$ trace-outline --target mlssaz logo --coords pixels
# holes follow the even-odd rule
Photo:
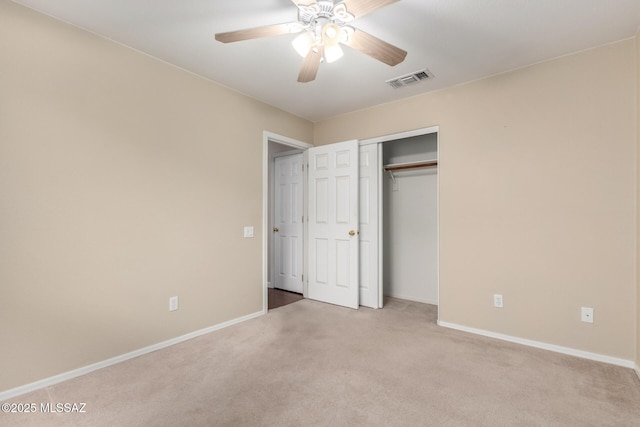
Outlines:
[[[40,413],[86,413],[86,403],[41,403],[40,408]]]

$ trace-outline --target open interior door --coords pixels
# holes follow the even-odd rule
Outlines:
[[[275,265],[273,277],[273,284],[275,288],[303,294],[302,274],[303,270],[303,209],[304,205],[303,196],[303,173],[302,169],[303,155],[301,153],[274,158],[274,224],[273,231]]]
[[[308,210],[308,251],[309,257],[308,298],[357,309],[359,305],[359,247],[358,230],[359,214],[358,210],[359,150],[356,140],[310,148],[308,152],[309,201]]]

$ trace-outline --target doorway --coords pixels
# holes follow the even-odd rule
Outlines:
[[[438,305],[438,267],[437,263],[438,205],[437,191],[438,185],[438,157],[437,134],[434,133],[389,141],[382,144],[384,171],[382,190],[383,228],[383,288],[384,296],[434,305]]]
[[[290,259],[291,254],[301,262],[304,258],[304,248],[302,244],[291,244],[291,240],[302,239],[304,231],[300,234],[299,229],[293,231],[287,228],[292,223],[288,220],[284,227],[276,222],[275,187],[276,163],[277,159],[285,159],[291,156],[303,156],[302,152],[312,145],[266,131],[263,134],[263,313],[267,312],[270,306],[281,306],[301,299],[304,292],[304,286],[292,287],[292,283],[299,279],[301,284],[304,271],[304,264],[296,269],[291,269]],[[282,160],[278,160],[279,166],[284,165],[284,169],[294,167],[291,161]],[[300,203],[304,204],[304,180],[300,186],[297,197],[302,197]],[[290,193],[295,184],[290,180],[284,180],[283,184]],[[283,251],[290,260],[277,259],[277,250],[282,257]],[[277,278],[278,266],[283,274],[287,269],[290,274],[284,274]],[[289,214],[278,211],[278,215],[286,219]],[[276,290],[276,285],[281,288],[286,290]],[[270,295],[272,304],[269,305]],[[295,292],[289,295],[290,290]],[[302,158],[299,163],[301,168]]]
[[[385,296],[437,305],[439,298],[439,232],[439,207],[438,140],[439,126],[434,126],[359,141],[362,155],[366,150],[377,167],[367,175],[361,165],[361,180],[368,175],[366,193],[361,186],[361,206],[369,206],[369,213],[361,216],[360,230],[365,232],[365,217],[369,223],[368,229],[369,241],[378,244],[368,257],[368,267],[365,261],[368,256],[361,254],[361,304],[374,308],[383,308]],[[369,286],[369,299],[372,303],[366,305],[364,296],[365,286]],[[377,291],[377,296],[370,289]]]

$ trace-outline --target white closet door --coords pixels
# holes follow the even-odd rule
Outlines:
[[[380,170],[379,155],[379,144],[369,144],[360,147],[359,156],[359,236],[360,282],[359,287],[360,305],[373,308],[381,307],[379,299],[379,285],[378,220],[378,210],[379,188],[378,182]]]
[[[358,195],[359,165],[358,159],[359,149],[357,140],[311,148],[308,150],[309,172],[309,221],[308,225],[309,245],[309,261],[308,298],[357,309],[359,305],[359,282],[358,211],[359,199]]]
[[[303,264],[303,187],[302,154],[275,158],[275,195],[274,199],[275,215],[273,234],[275,245],[275,264],[274,287],[302,294],[303,288],[302,276]]]

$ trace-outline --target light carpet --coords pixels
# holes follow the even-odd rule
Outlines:
[[[86,402],[85,414],[0,414],[0,426],[402,426],[640,426],[640,382],[632,370],[437,327],[435,306],[390,299],[383,310],[353,310],[305,300],[270,311],[267,315],[11,400],[15,402],[58,403]]]

